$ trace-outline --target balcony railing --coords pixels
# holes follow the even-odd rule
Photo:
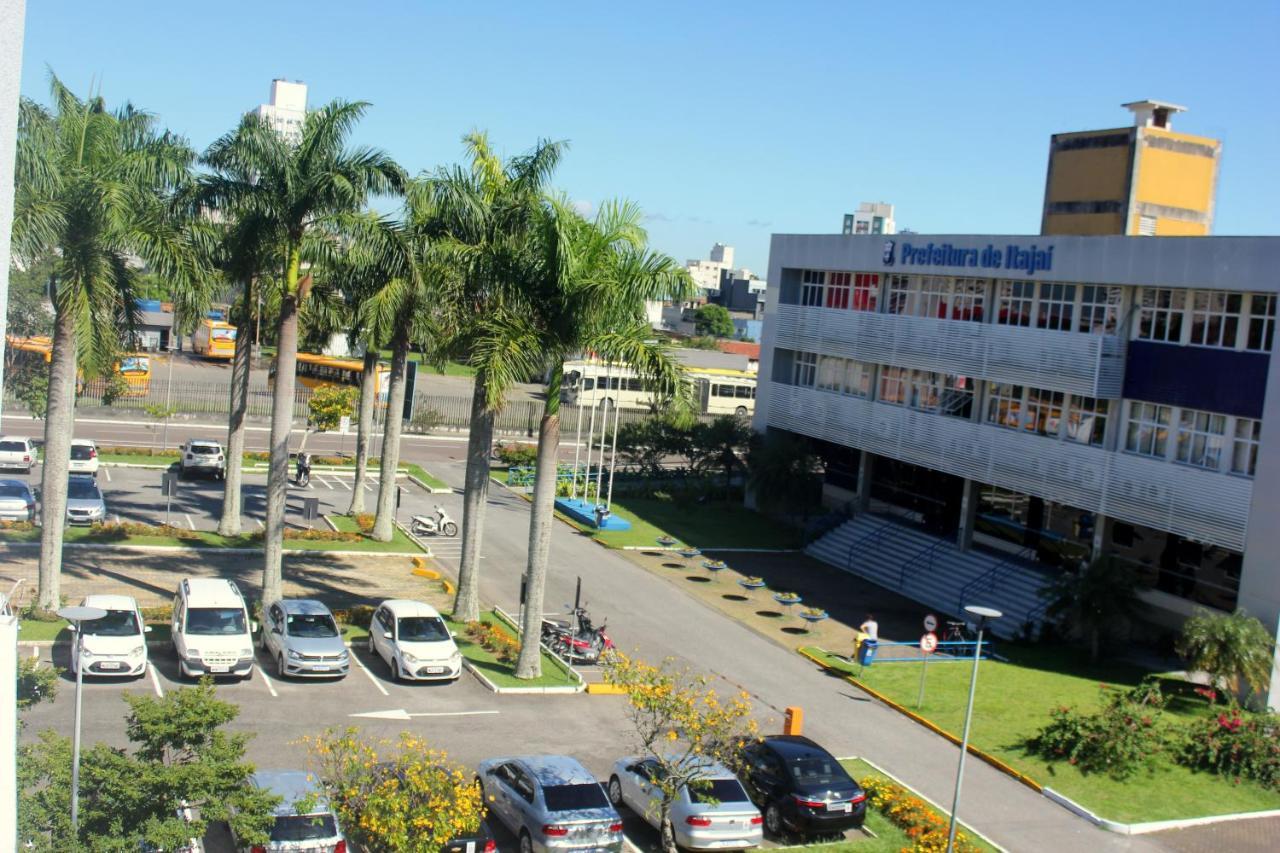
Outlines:
[[[1096,398],[1120,398],[1123,382],[1124,346],[1117,336],[1044,330],[994,324],[779,304],[772,318],[775,346],[878,363],[936,371],[1069,392]]]
[[[1173,532],[1205,543],[1243,551],[1253,484],[1251,480],[974,422],[807,388],[769,383],[766,401],[769,425],[1047,499],[1128,522]]]

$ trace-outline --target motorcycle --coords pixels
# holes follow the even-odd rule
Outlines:
[[[544,619],[542,623],[542,641],[554,654],[571,663],[595,664],[616,646],[606,633],[607,620],[596,628],[584,607],[573,608],[570,621]]]
[[[414,516],[411,521],[411,532],[417,536],[428,536],[441,535],[447,537],[455,537],[458,533],[458,525],[447,514],[441,506],[435,505],[436,516]]]
[[[308,487],[311,474],[311,466],[310,459],[308,454],[299,454],[297,458],[295,482],[298,487],[303,488]]]

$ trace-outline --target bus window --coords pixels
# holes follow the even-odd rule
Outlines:
[[[582,389],[586,391],[594,390],[595,386],[595,378],[587,378],[582,380]]]
[[[752,388],[747,386],[737,386],[735,389],[735,397],[739,398],[750,399],[753,397]]]

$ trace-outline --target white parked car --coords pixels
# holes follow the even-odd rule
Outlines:
[[[144,623],[135,598],[123,595],[89,595],[82,601],[81,606],[99,608],[106,611],[105,617],[81,623],[80,652],[78,658],[73,648],[71,656],[71,668],[73,673],[82,667],[84,676],[142,676],[146,670],[148,659],[145,635],[151,631]]]
[[[69,473],[87,474],[95,477],[98,472],[100,463],[95,443],[88,439],[73,439],[71,443],[70,452]]]
[[[0,440],[0,469],[18,469],[29,473],[39,459],[34,442],[29,438],[17,436],[2,436]]]
[[[759,846],[763,839],[763,817],[735,775],[723,765],[708,759],[699,765],[700,782],[682,788],[670,806],[670,825],[678,848],[689,850],[739,850]],[[660,830],[662,791],[657,781],[662,773],[662,766],[651,758],[631,757],[621,759],[616,763],[607,788],[610,800],[616,808],[623,804]]]
[[[380,657],[387,663],[394,679],[417,680],[453,680],[460,676],[462,669],[462,658],[452,634],[436,609],[427,604],[410,600],[387,600],[378,607],[371,620],[369,638],[369,651]]]
[[[256,628],[250,620],[245,601],[235,583],[223,578],[189,578],[182,581],[174,601],[171,629],[172,642],[179,661],[179,674],[185,677],[216,676],[236,676],[247,679],[252,675],[255,661],[252,632]]]
[[[220,479],[225,478],[225,452],[218,442],[210,440],[189,439],[180,448],[180,472],[183,477],[193,473],[202,473]]]

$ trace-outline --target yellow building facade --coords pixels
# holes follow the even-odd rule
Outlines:
[[[1057,134],[1051,138],[1041,232],[1047,235],[1205,236],[1211,234],[1221,141],[1172,131],[1169,119],[1184,108],[1158,101],[1141,101],[1123,105],[1136,115],[1133,127]]]

